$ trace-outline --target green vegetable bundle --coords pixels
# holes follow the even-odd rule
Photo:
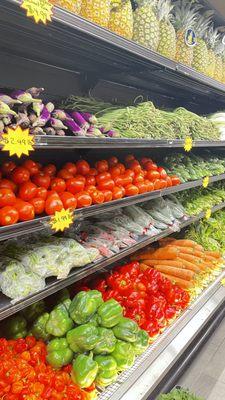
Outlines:
[[[181,388],[182,389],[174,389],[174,390],[167,394],[161,394],[157,400],[203,400],[202,398],[198,397],[193,394],[190,393],[189,390]]]

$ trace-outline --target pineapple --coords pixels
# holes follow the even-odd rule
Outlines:
[[[218,29],[215,29],[213,24],[211,24],[211,25],[206,33],[206,41],[208,48],[208,65],[206,73],[206,75],[212,78],[214,77],[215,70],[216,64],[216,56],[214,51],[220,35],[218,31]]]
[[[81,10],[82,0],[75,0],[77,1],[71,0],[50,0],[51,3],[55,5],[66,9],[76,14],[79,14]]]
[[[171,14],[173,7],[171,3],[171,0],[159,0],[157,5],[158,13],[158,17],[160,24],[160,36],[158,50],[159,53],[171,59],[175,59],[176,51],[176,33],[174,28],[171,22],[170,21],[172,15]]]
[[[198,71],[205,74],[207,73],[208,64],[209,62],[209,58],[208,51],[205,39],[206,35],[206,33],[212,21],[211,22],[211,17],[213,13],[212,11],[208,11],[203,14],[204,15],[199,15],[196,21],[194,28],[196,35],[197,41],[196,45],[193,50],[193,58],[192,67],[196,69]]]
[[[222,83],[224,83],[225,85],[225,50],[222,55],[223,68]]]
[[[160,36],[159,22],[156,15],[156,0],[136,0],[137,7],[134,13],[134,23],[133,40],[142,45],[146,47],[155,51],[157,50],[159,43],[159,34]]]
[[[188,46],[185,40],[185,36],[187,29],[193,29],[196,21],[196,17],[198,16],[198,10],[202,7],[197,4],[193,5],[189,0],[178,0],[175,4],[174,11],[173,24],[176,30],[177,34],[176,56],[175,59],[179,62],[191,66],[193,61],[193,47]]]
[[[221,35],[215,47],[216,62],[215,63],[215,70],[213,78],[221,82],[222,82],[223,78],[223,60],[222,55],[224,51],[225,47],[223,43],[222,42],[223,37]]]
[[[130,0],[121,0],[121,2],[117,3],[116,5],[114,0],[111,4],[112,8],[110,14],[109,24],[108,28],[112,31],[128,39],[132,39],[133,35],[133,13],[132,6]]]
[[[110,12],[110,8],[111,0],[82,0],[81,15],[83,17],[101,26],[106,28],[108,27]]]

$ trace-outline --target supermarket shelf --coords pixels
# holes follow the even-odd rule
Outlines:
[[[127,206],[144,202],[164,196],[197,187],[201,187],[204,179],[200,179],[194,181],[181,184],[177,186],[171,187],[163,190],[159,190],[117,200],[102,204],[90,206],[90,207],[81,209],[74,212],[74,219],[81,219],[86,218],[103,213],[115,210]],[[19,235],[28,234],[39,231],[45,229],[50,229],[49,220],[50,222],[50,216],[45,216],[43,217],[33,219],[35,220],[24,222],[20,222],[14,225],[4,227],[0,227],[0,241],[11,238],[16,237]],[[210,177],[209,183],[220,181],[225,179],[225,173],[220,175]]]
[[[32,304],[57,292],[62,289],[91,275],[94,273],[102,271],[105,268],[119,261],[150,244],[168,236],[178,231],[178,230],[173,227],[167,229],[154,237],[146,238],[146,236],[133,246],[130,247],[107,259],[104,259],[96,263],[93,263],[81,268],[72,270],[68,277],[62,280],[57,280],[54,278],[49,279],[45,289],[20,301],[15,304],[11,304],[9,298],[3,295],[0,295],[0,321]],[[180,230],[204,218],[206,212],[202,212],[197,216],[191,217],[182,222],[179,227]],[[212,212],[215,212],[221,209],[225,208],[225,201],[212,208]]]
[[[110,31],[58,7],[55,7],[53,21],[46,26],[34,23],[31,19],[26,17],[24,10],[19,7],[21,0],[0,0],[0,27],[1,47],[3,54],[9,54],[18,56],[24,59],[35,61],[69,71],[89,73],[85,80],[85,86],[90,80],[90,88],[98,81],[99,77],[114,82],[154,91],[163,94],[174,96],[174,88],[177,96],[184,97],[188,94],[193,98],[197,93],[199,101],[212,100],[223,103],[225,102],[225,85],[198,72],[193,69],[166,58],[134,42],[119,36]]]
[[[225,298],[225,288],[221,286],[220,280],[225,276],[224,271],[209,288],[205,290],[195,302],[165,331],[155,343],[153,343],[145,353],[137,359],[133,367],[121,374],[117,382],[104,390],[99,396],[99,400],[128,400],[133,399],[138,400],[155,399],[155,397],[150,397],[154,390],[173,367],[177,360],[193,341],[202,329],[206,326],[208,321],[216,314],[218,309],[224,304]]]
[[[126,148],[124,149],[133,148],[184,148],[184,140],[158,140],[136,139],[114,138],[85,138],[65,136],[66,137],[48,136],[35,136],[35,149],[61,149],[98,148]],[[193,142],[193,147],[197,148],[206,147],[225,147],[225,141],[214,141],[200,140]]]

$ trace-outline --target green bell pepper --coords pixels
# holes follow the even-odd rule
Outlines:
[[[69,309],[72,302],[71,299],[65,299],[65,301],[64,299],[62,303],[66,308],[68,313],[69,313]]]
[[[117,363],[118,369],[120,372],[129,368],[133,365],[135,360],[135,356],[133,348],[131,343],[126,342],[119,340],[118,340],[115,346],[115,349],[111,354],[115,359]]]
[[[137,338],[136,340],[132,345],[135,355],[139,355],[141,354],[148,348],[149,344],[149,337],[148,333],[144,330],[139,330],[139,331],[137,334]]]
[[[98,308],[103,301],[101,293],[95,290],[91,291],[87,291],[89,292],[82,291],[77,294],[72,301],[69,310],[70,315],[74,322],[79,325],[87,323],[93,316],[96,312]]]
[[[36,303],[32,304],[26,308],[26,309],[22,311],[22,313],[24,317],[27,321],[32,322],[38,317],[45,312],[45,304],[43,300],[41,300]]]
[[[55,307],[51,312],[49,316],[49,320],[47,321],[46,328],[47,333],[57,337],[61,337],[65,335],[68,331],[72,329],[74,324],[68,313],[66,306],[62,303],[61,303]]]
[[[115,300],[114,299],[110,299],[104,303],[99,307],[97,312],[99,317],[99,325],[104,327],[107,328],[111,328],[118,324],[120,320],[123,315],[123,309],[121,305]]]
[[[72,350],[76,353],[82,353],[86,351],[92,350],[97,344],[99,340],[98,328],[92,324],[88,323],[88,324],[81,325],[67,332],[67,341],[71,349]]]
[[[27,322],[23,316],[19,314],[17,315],[12,317],[6,320],[6,321],[4,324],[4,330],[6,338],[11,339],[15,339],[24,338],[27,334]]]
[[[134,321],[128,318],[122,317],[117,325],[113,328],[113,332],[116,338],[119,339],[129,342],[135,342],[137,338],[137,334],[139,329],[138,324]]]
[[[117,363],[115,359],[110,355],[99,355],[94,357],[94,359],[98,364],[98,373],[95,382],[97,386],[104,387],[109,385],[116,381],[118,376],[117,371]]]
[[[93,324],[94,326],[98,327],[98,314],[97,313],[93,315],[88,322],[89,323]]]
[[[73,382],[82,388],[86,388],[90,387],[93,383],[97,375],[98,369],[98,364],[97,362],[93,360],[93,356],[91,353],[88,355],[78,355],[73,364],[72,372],[71,375]]]
[[[68,299],[70,299],[70,294],[68,290],[69,289],[64,288],[66,289],[63,289],[57,293],[57,301],[56,305],[61,303]]]
[[[38,340],[48,341],[51,337],[51,336],[46,330],[46,325],[49,319],[49,313],[46,312],[38,317],[34,322],[31,328],[30,333],[32,335]]]
[[[47,346],[47,362],[54,368],[60,368],[72,362],[73,356],[73,352],[69,347],[66,339],[64,338],[56,338],[49,342]]]
[[[112,330],[107,328],[99,327],[98,330],[99,337],[99,341],[95,347],[94,346],[93,353],[96,354],[107,354],[113,352],[113,351],[115,348],[116,341],[117,341],[115,336]]]

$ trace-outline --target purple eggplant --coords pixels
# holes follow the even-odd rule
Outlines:
[[[87,131],[87,135],[97,137],[102,137],[104,136],[100,130],[93,126],[91,126]]]
[[[59,119],[62,121],[66,120],[67,119],[71,119],[71,118],[65,111],[60,109],[57,109],[53,111],[52,115],[54,118]]]
[[[28,116],[26,115],[28,114],[22,113],[18,113],[18,115],[17,124],[24,128],[25,129],[29,127],[30,125],[30,120]]]
[[[111,130],[110,130],[104,134],[107,136],[110,137],[120,137],[120,134],[118,132]]]
[[[37,126],[41,127],[45,126],[48,121],[50,120],[51,116],[51,115],[47,108],[45,107],[44,107],[39,118],[38,117],[34,123],[33,122],[33,127],[37,127]]]
[[[17,113],[15,111],[11,110],[9,106],[5,103],[2,101],[0,101],[0,115],[9,116],[7,115],[12,115],[17,116]]]
[[[52,127],[57,130],[64,129],[68,129],[62,122],[61,120],[54,118],[50,118],[50,120],[49,121]]]
[[[90,125],[89,124],[83,117],[80,112],[72,111],[74,112],[69,112],[69,114],[74,120],[82,129],[86,130],[88,129]]]
[[[55,129],[51,127],[46,127],[48,128],[44,128],[44,132],[45,131],[47,135],[52,135],[50,136],[56,135],[56,130]]]
[[[42,110],[43,112],[44,104],[42,103],[33,103],[32,108],[35,113],[36,113],[37,117],[40,117]]]
[[[51,102],[50,102],[45,105],[45,106],[50,113],[52,113],[54,111],[55,107],[55,105]]]
[[[21,101],[14,99],[7,95],[3,93],[0,93],[0,101],[1,101],[10,106],[13,106],[15,104],[21,104]]]
[[[1,120],[0,121],[0,133],[3,133],[5,128],[4,122]]]
[[[39,127],[32,128],[30,129],[30,133],[34,135],[46,135],[46,134],[42,128],[38,126]]]
[[[29,113],[29,119],[31,124],[33,125],[35,122],[35,120],[36,122],[38,118],[36,114],[35,113],[31,113],[30,115]]]
[[[11,97],[22,102],[22,103],[27,104],[42,102],[42,100],[40,99],[34,99],[31,94],[23,90],[16,90],[11,93]]]
[[[11,124],[12,122],[13,116],[11,115],[6,116],[8,117],[4,117],[3,116],[2,121],[6,126]]]
[[[77,135],[84,136],[85,133],[75,121],[71,119],[67,119],[69,120],[65,120],[64,123],[74,135]]]
[[[64,136],[67,134],[63,131],[65,130],[59,129],[61,130],[57,130],[56,133],[58,136]]]
[[[88,123],[96,125],[94,124],[97,124],[97,118],[93,115],[89,113],[85,112],[85,113],[83,112],[79,114],[83,115],[82,116]]]
[[[30,93],[32,97],[39,97],[40,95],[44,90],[44,88],[40,88],[32,87],[28,89],[27,88],[26,92]]]

